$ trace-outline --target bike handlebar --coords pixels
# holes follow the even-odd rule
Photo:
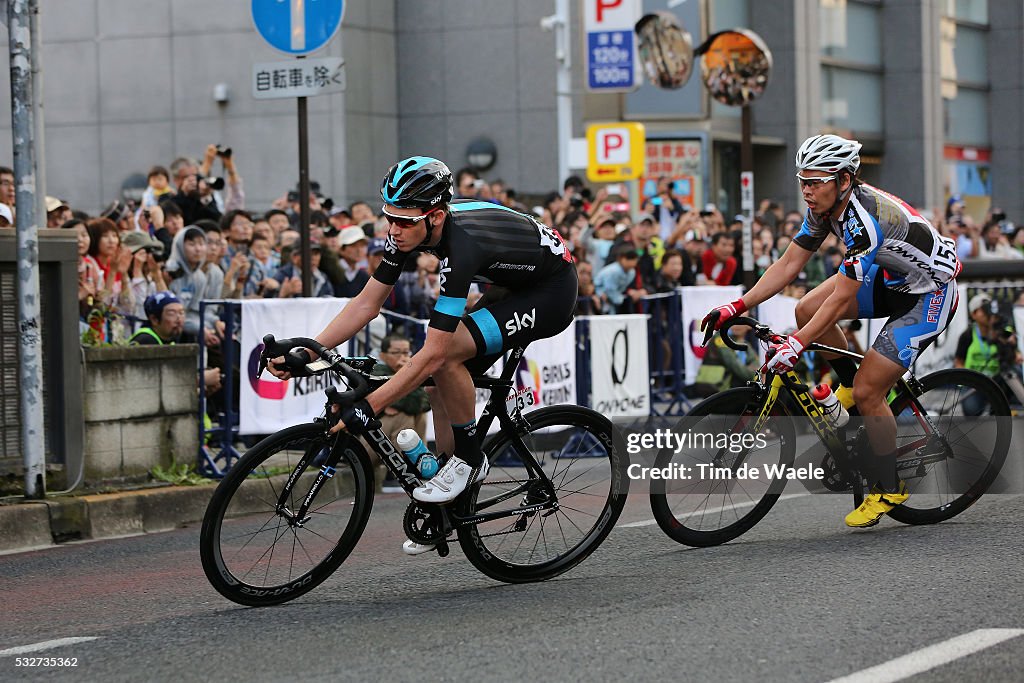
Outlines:
[[[343,357],[311,338],[299,337],[277,340],[271,333],[263,337],[264,348],[260,356],[259,374],[267,367],[271,359],[283,356],[285,360],[284,366],[295,376],[308,376],[332,370],[339,372],[349,384],[349,391],[339,392],[337,387],[331,386],[326,391],[329,403],[340,405],[349,405],[365,397],[370,391],[370,384],[363,375],[344,362]],[[319,360],[311,361],[305,350],[311,350],[319,356]]]
[[[729,319],[718,329],[725,344],[731,348],[738,351],[746,351],[749,347],[746,343],[734,341],[729,334],[729,330],[736,325],[746,325],[752,327],[755,335],[760,339],[768,343],[772,343],[780,336],[775,333],[767,326],[752,318],[744,316],[738,316]]]

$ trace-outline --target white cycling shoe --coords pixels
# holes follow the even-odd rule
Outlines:
[[[403,543],[402,550],[406,555],[415,556],[432,551],[436,548],[436,544],[423,544],[417,543],[411,540],[407,540]]]
[[[472,467],[458,456],[453,456],[436,475],[422,486],[416,488],[413,492],[413,498],[418,501],[427,503],[440,504],[451,502],[459,495],[472,483],[483,481],[489,473],[489,464],[485,456],[480,467]]]

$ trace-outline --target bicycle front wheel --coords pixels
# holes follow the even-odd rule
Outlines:
[[[982,374],[964,369],[947,369],[930,374],[919,381],[925,391],[915,400],[905,391],[898,391],[889,404],[897,421],[897,474],[907,483],[910,499],[887,514],[894,519],[907,524],[929,524],[946,520],[962,512],[975,502],[995,481],[1008,453],[1012,429],[1009,407],[1005,396],[993,380]]]
[[[774,505],[787,482],[786,471],[795,459],[795,432],[792,419],[782,415],[770,415],[757,431],[753,431],[759,410],[755,388],[743,387],[721,392],[695,406],[679,423],[677,434],[687,438],[677,449],[663,449],[654,460],[658,478],[652,478],[650,499],[653,515],[663,531],[676,542],[699,547],[714,546],[736,538],[754,526]]]
[[[469,491],[460,508],[460,517],[514,510],[525,506],[555,503],[548,507],[459,528],[458,537],[467,559],[484,574],[497,580],[515,584],[550,579],[576,566],[596,549],[612,529],[625,504],[627,488],[623,446],[609,419],[589,409],[576,406],[551,406],[523,415],[528,427],[524,434],[499,432],[482,447],[492,466],[487,480]],[[524,465],[533,460],[540,465],[554,490],[545,491],[545,482]]]
[[[200,540],[201,559],[206,576],[217,591],[237,603],[252,606],[267,606],[282,603],[306,593],[329,577],[348,556],[364,529],[372,505],[373,493],[372,470],[364,448],[347,434],[326,436],[323,425],[305,424],[280,431],[257,444],[238,461],[217,487],[205,513]],[[311,500],[307,501],[321,474],[325,480]],[[308,508],[302,520],[296,515],[305,502]]]

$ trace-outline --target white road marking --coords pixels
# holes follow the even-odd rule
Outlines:
[[[975,630],[891,660],[882,664],[839,678],[834,679],[828,683],[892,683],[943,665],[1011,639],[1024,635],[1024,629],[1000,628]]]
[[[745,508],[755,506],[759,501],[748,501],[748,502],[697,510],[693,512],[689,513],[677,519],[685,519],[689,517]],[[654,519],[647,519],[649,520],[616,525],[620,528],[628,528],[643,527],[653,525],[658,522]],[[811,495],[810,491],[804,493],[781,495],[777,502],[790,499],[803,497]]]
[[[0,657],[19,655],[42,651],[72,644],[97,640],[99,637],[70,637],[60,639],[45,641],[33,644],[0,650]]]

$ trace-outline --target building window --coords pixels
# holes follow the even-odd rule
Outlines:
[[[825,126],[860,133],[883,133],[883,80],[882,75],[881,20],[879,3],[866,0],[819,0],[819,34],[821,38],[822,90],[822,119]]]
[[[944,116],[944,131],[947,142],[960,145],[989,146],[988,106],[989,72],[987,45],[987,0],[943,0],[944,15],[941,21],[941,58],[940,62]]]

